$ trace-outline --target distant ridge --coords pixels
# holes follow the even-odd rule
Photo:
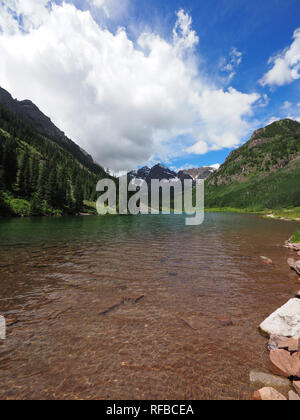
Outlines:
[[[144,167],[136,171],[132,171],[128,173],[129,179],[131,180],[135,178],[139,179],[143,179],[149,183],[152,179],[156,179],[161,180],[165,179],[169,180],[174,179],[178,179],[182,181],[189,179],[195,181],[198,179],[205,179],[209,177],[213,173],[217,170],[211,167],[205,167],[179,171],[178,173],[167,168],[166,166],[159,163],[151,168],[147,167]]]

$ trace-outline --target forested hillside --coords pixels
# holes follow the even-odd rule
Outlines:
[[[220,169],[209,177],[206,183],[206,207],[232,207],[257,210],[300,206],[300,126],[298,122],[287,119],[272,124],[254,132],[250,140],[240,148],[232,152]]]
[[[107,175],[103,169],[97,165],[88,168],[78,161],[71,153],[47,138],[39,134],[29,125],[25,123],[4,107],[0,105],[0,215],[39,215],[74,214],[85,210],[83,200],[96,201],[96,184],[99,179]]]

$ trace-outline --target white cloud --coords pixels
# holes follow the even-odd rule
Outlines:
[[[258,102],[258,106],[263,107],[269,106],[268,105],[270,101],[270,100],[267,94],[263,94],[259,100]]]
[[[20,28],[20,22],[22,22],[22,30],[28,31],[41,25],[47,18],[49,14],[49,0],[6,0],[0,2],[0,28],[6,33],[12,34],[17,32]],[[13,13],[9,12],[12,11]]]
[[[296,105],[299,107],[300,107],[300,102]]]
[[[230,87],[227,91],[221,90],[211,90],[205,88],[202,92],[195,97],[195,104],[198,110],[199,122],[198,126],[194,126],[193,131],[194,137],[199,141],[187,149],[187,153],[204,154],[210,151],[219,150],[223,148],[228,148],[235,147],[239,145],[243,136],[248,134],[249,126],[247,120],[243,118],[252,114],[252,105],[260,98],[256,93],[250,94],[244,94]]]
[[[219,169],[221,165],[218,163],[216,164],[215,164],[208,166],[217,170]]]
[[[285,101],[281,108],[285,110],[289,109],[291,108],[293,104],[291,102],[287,101]]]
[[[175,167],[175,166],[170,167],[170,169],[178,173],[179,172],[185,170],[193,169],[196,168],[200,168],[201,166],[202,165],[198,165],[186,163],[186,164],[183,165],[179,167]],[[219,169],[221,165],[218,163],[207,166],[203,166],[201,167],[208,168],[213,168],[217,170]]]
[[[92,0],[92,4],[94,7],[103,9],[103,10],[108,18],[110,15],[107,3],[109,2],[106,0]]]
[[[174,46],[178,53],[181,55],[187,51],[187,50],[192,49],[199,43],[199,39],[195,31],[193,31],[191,27],[192,25],[192,20],[190,16],[182,9],[177,12],[177,20],[175,26],[173,30],[173,40]]]
[[[281,119],[280,117],[272,116],[267,122],[265,125],[267,126],[272,124],[273,123],[281,120]]]
[[[11,16],[10,23],[2,26],[3,32],[0,36],[0,85],[20,99],[29,98],[34,102],[70,137],[94,156],[97,161],[115,171],[130,169],[154,159],[181,153],[187,148],[187,142],[182,148],[177,136],[193,137],[195,145],[188,148],[189,153],[199,154],[240,144],[241,138],[249,132],[248,118],[251,114],[253,105],[260,97],[256,94],[246,94],[231,88],[224,90],[215,87],[199,74],[193,49],[198,44],[198,37],[191,27],[192,23],[190,16],[180,9],[172,41],[167,41],[151,31],[142,33],[135,44],[130,40],[125,29],[119,29],[115,34],[100,27],[94,20],[89,11],[83,12],[76,9],[73,5],[65,3],[59,6],[54,4],[49,8],[46,1],[41,1],[41,8],[30,9],[34,0],[28,0],[28,13],[21,1],[14,1],[16,12],[22,14],[26,27],[26,32],[20,29]]]
[[[91,2],[91,6],[97,9],[102,9],[107,19],[108,18],[113,19],[118,17],[122,15],[127,9],[129,0],[92,0]]]
[[[221,72],[226,73],[228,73],[227,80],[227,84],[228,82],[229,84],[236,74],[237,69],[240,64],[241,64],[243,56],[241,52],[236,49],[238,48],[234,47],[232,47],[228,61],[225,57],[220,62],[220,68]]]
[[[261,85],[264,86],[268,85],[271,86],[281,86],[292,83],[294,81],[300,78],[300,27],[294,33],[293,38],[294,40],[290,46],[283,51],[277,55],[269,59],[269,64],[272,64],[272,68],[266,73],[260,81]]]

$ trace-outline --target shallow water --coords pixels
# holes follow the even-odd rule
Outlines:
[[[257,332],[257,327],[267,316],[290,298],[299,288],[296,275],[289,270],[286,261],[291,252],[281,246],[296,228],[297,224],[264,219],[254,216],[230,214],[207,214],[205,223],[198,227],[186,227],[182,216],[141,216],[14,219],[0,221],[0,312],[7,320],[7,340],[0,343],[0,399],[46,398],[135,399],[246,399],[250,397],[249,372],[252,368],[268,371],[266,340]],[[260,255],[272,258],[275,266],[266,266],[261,262]],[[221,318],[231,319],[234,326],[226,326]]]

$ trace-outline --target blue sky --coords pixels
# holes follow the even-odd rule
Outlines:
[[[300,5],[299,0],[140,0],[71,0],[67,2],[42,0],[38,4],[33,0],[5,0],[0,3],[0,53],[3,60],[0,70],[0,85],[11,91],[15,97],[32,99],[68,135],[95,157],[97,161],[117,173],[147,164],[151,165],[159,161],[175,169],[223,163],[230,152],[248,139],[252,131],[274,120],[288,117],[300,120],[300,30]]]
[[[282,109],[283,103],[287,101],[296,105],[300,102],[300,80],[282,87],[270,88],[260,86],[258,81],[268,69],[268,59],[291,44],[291,39],[294,32],[300,25],[300,4],[298,0],[251,0],[247,1],[235,0],[213,0],[207,1],[183,0],[154,0],[150,2],[146,0],[139,0],[134,2],[135,6],[136,20],[152,23],[154,15],[157,29],[164,34],[165,29],[160,26],[162,21],[169,27],[173,27],[175,20],[174,10],[185,8],[193,18],[193,27],[196,31],[200,39],[198,50],[207,62],[207,70],[215,73],[220,57],[227,56],[233,45],[243,53],[243,60],[231,85],[239,90],[250,92],[254,90],[269,96],[269,103],[267,107],[260,108],[255,116],[262,124],[269,121],[273,116],[283,118],[290,115],[300,116],[300,109]],[[223,162],[232,149],[224,149],[201,156],[189,157],[187,161],[197,166],[207,165],[217,162]],[[177,159],[173,166],[181,166],[188,162],[183,159]]]

